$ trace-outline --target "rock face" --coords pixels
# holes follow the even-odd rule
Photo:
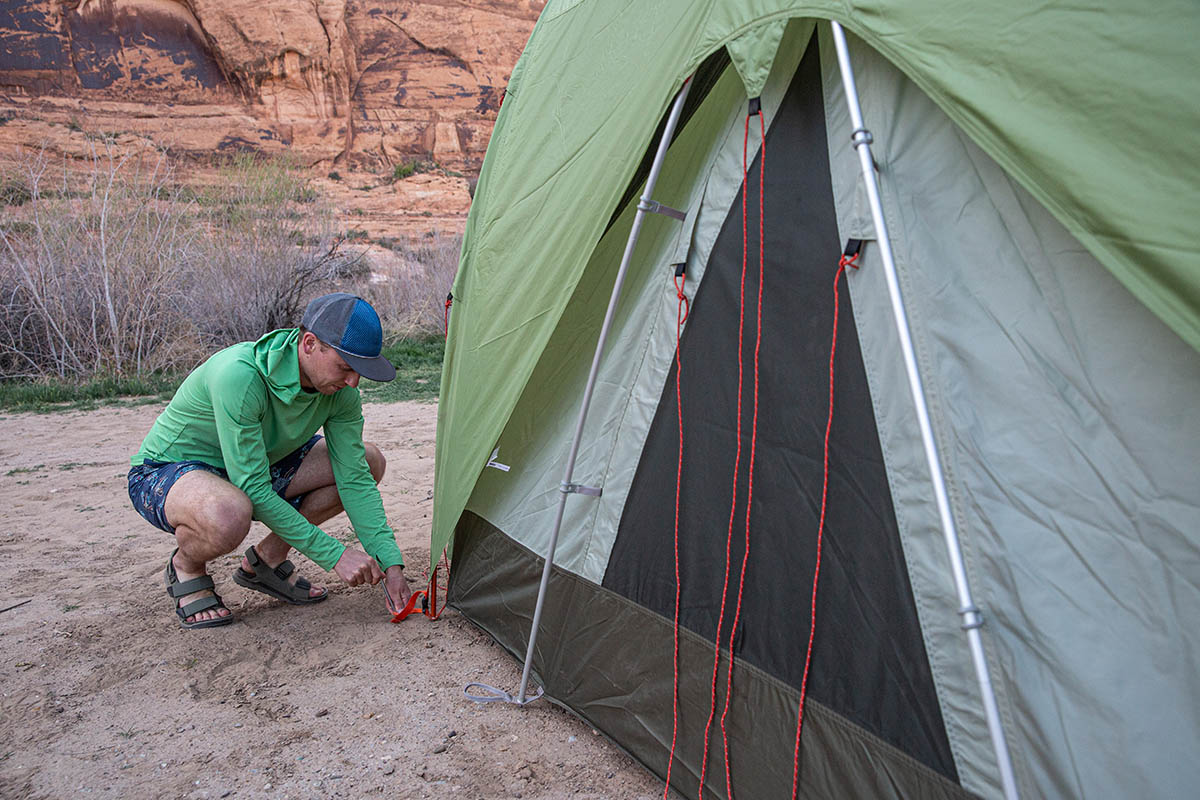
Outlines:
[[[435,161],[448,170],[477,172],[507,80],[545,0],[232,0],[0,0],[0,149],[43,145],[67,153],[80,146],[73,132],[145,138],[181,156],[204,160],[227,151],[287,152],[319,170],[377,170],[411,160]]]

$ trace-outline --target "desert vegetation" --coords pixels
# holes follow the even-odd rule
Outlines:
[[[138,380],[186,371],[214,349],[298,322],[305,302],[318,293],[341,288],[364,296],[378,308],[393,345],[401,338],[423,339],[442,332],[444,303],[458,261],[459,238],[431,235],[415,243],[391,240],[381,247],[339,229],[337,215],[289,161],[245,155],[230,158],[208,184],[184,181],[165,151],[119,152],[104,140],[96,140],[88,159],[54,160],[42,153],[0,168],[0,380],[29,382]],[[389,255],[378,264],[373,250]]]

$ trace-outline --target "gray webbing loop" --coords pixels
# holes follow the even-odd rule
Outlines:
[[[656,213],[671,217],[682,222],[686,219],[686,213],[652,200],[641,198],[637,207],[639,209],[649,213]]]
[[[536,693],[526,697],[523,702],[507,692],[492,686],[482,683],[474,682],[466,685],[463,691],[465,697],[477,703],[502,702],[517,705],[527,705],[541,698],[544,694],[544,688],[539,687]],[[483,694],[472,694],[472,688],[482,690]]]
[[[563,494],[575,493],[588,496],[599,497],[602,495],[602,487],[591,487],[573,483],[561,482],[559,489]]]

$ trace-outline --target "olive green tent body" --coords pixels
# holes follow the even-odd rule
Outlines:
[[[683,793],[783,797],[788,787],[820,492],[834,268],[847,239],[865,240],[859,271],[845,277],[831,458],[829,544],[800,763],[801,796],[998,796],[1000,785],[893,324],[827,20],[846,25],[923,377],[971,580],[984,613],[987,657],[1022,796],[1175,796],[1200,780],[1192,753],[1200,744],[1200,685],[1191,666],[1200,650],[1200,494],[1195,398],[1200,395],[1200,242],[1190,218],[1198,179],[1200,8],[1192,4],[740,3],[550,1],[511,79],[476,191],[455,286],[439,414],[432,555],[455,543],[451,601],[521,658],[586,373],[664,114],[687,77],[697,77],[653,198],[686,213],[682,221],[655,216],[645,224],[603,361],[575,477],[604,495],[569,498],[533,669],[548,693],[603,731]],[[741,189],[754,191],[763,177],[770,277],[764,279],[763,414],[745,618],[734,643],[730,724],[731,782],[705,758],[704,715],[725,693],[708,694],[719,605],[738,596],[697,576],[720,571],[731,510],[726,488],[736,440],[749,453],[749,429],[702,415],[733,408],[738,365],[719,335],[738,323],[736,273],[742,238]],[[675,495],[675,408],[682,408],[681,527],[686,554],[678,665],[672,659],[670,503]],[[693,310],[677,347],[674,265],[685,264]],[[744,126],[749,97],[761,97],[769,146]],[[743,140],[752,166],[743,187]],[[722,734],[707,741],[721,759]]]
[[[705,57],[740,36],[773,21],[799,17],[836,19],[900,69],[982,148],[1037,199],[1135,295],[1194,348],[1200,348],[1200,249],[1195,232],[1200,140],[1200,7],[1191,2],[1012,3],[918,0],[898,3],[698,2],[683,0],[631,4],[566,0],[548,3],[513,73],[479,180],[465,235],[444,369],[432,550],[446,546],[467,496],[633,172],[673,95]],[[488,386],[487,404],[478,405],[475,386]],[[460,402],[471,406],[470,413],[457,413]]]

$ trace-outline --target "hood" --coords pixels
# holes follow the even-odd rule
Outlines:
[[[299,328],[274,330],[253,343],[253,358],[258,369],[263,376],[269,388],[277,397],[286,402],[291,400],[301,391],[298,355]]]

